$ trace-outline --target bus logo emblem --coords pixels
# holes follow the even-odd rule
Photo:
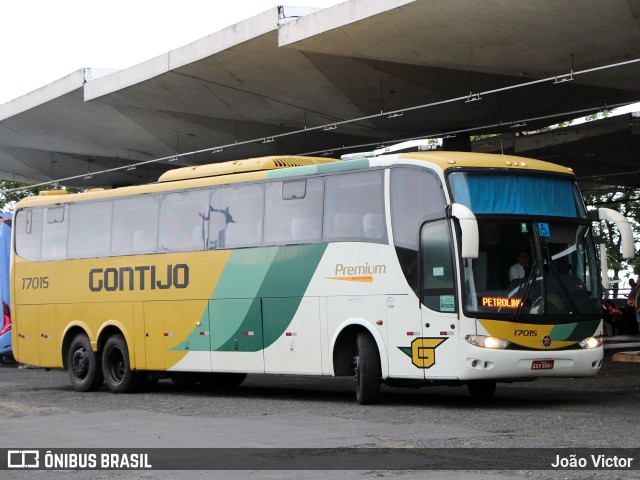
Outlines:
[[[548,347],[551,345],[552,341],[550,337],[548,335],[544,337],[542,341],[544,347]]]
[[[413,340],[410,347],[399,347],[400,350],[412,359],[412,363],[419,368],[429,368],[436,363],[435,352],[436,348],[448,339],[446,338],[429,338],[421,337]]]

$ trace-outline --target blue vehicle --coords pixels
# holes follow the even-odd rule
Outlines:
[[[0,293],[2,300],[2,317],[0,321],[0,360],[12,360],[11,327],[10,298],[10,278],[9,274],[10,268],[12,213],[0,213]]]

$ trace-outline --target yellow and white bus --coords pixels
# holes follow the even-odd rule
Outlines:
[[[16,206],[12,262],[13,350],[18,362],[49,368],[65,368],[76,391],[98,390],[104,382],[113,393],[139,391],[158,378],[223,385],[240,384],[248,373],[355,376],[358,403],[376,403],[381,385],[467,385],[472,396],[492,397],[497,381],[515,381],[547,376],[589,376],[598,373],[603,359],[599,268],[588,215],[570,169],[540,161],[501,155],[443,152],[401,152],[388,148],[342,160],[288,156],[259,158],[171,170],[153,184],[71,194],[60,192],[24,199]],[[634,247],[625,218],[601,208],[600,217],[616,221],[623,235],[627,257]],[[526,257],[515,275],[516,259]]]

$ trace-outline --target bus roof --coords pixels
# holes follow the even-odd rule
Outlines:
[[[331,158],[319,157],[291,156],[268,156],[263,157],[197,166],[187,167],[171,170],[165,173],[159,178],[158,182],[165,182],[215,176],[279,169],[340,162],[340,160]]]
[[[430,152],[421,152],[401,153],[397,154],[397,158],[427,161],[438,165],[443,171],[454,168],[465,167],[494,168],[530,170],[569,174],[573,175],[573,170],[570,168],[544,161],[509,155],[477,153],[471,152],[432,151]]]
[[[495,168],[573,174],[571,169],[547,162],[514,156],[465,152],[433,151],[391,154],[348,160],[340,160],[332,158],[293,156],[275,156],[254,158],[206,165],[180,168],[169,171],[162,175],[157,183],[108,189],[94,188],[78,194],[68,194],[64,191],[46,191],[37,196],[24,198],[17,204],[16,209],[29,206],[47,205],[142,194],[146,194],[190,188],[194,188],[307,175],[333,173],[341,171],[357,170],[373,167],[382,167],[409,161],[430,163],[443,171],[463,167]]]

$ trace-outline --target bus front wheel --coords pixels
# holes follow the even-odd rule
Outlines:
[[[128,349],[125,338],[120,334],[109,337],[104,346],[102,357],[102,369],[105,383],[111,392],[116,393],[130,393],[142,390],[145,384],[145,380],[147,376],[146,372],[135,372],[131,370]]]
[[[381,373],[380,358],[376,343],[370,334],[366,333],[359,333],[356,340],[357,346],[357,355],[355,359],[356,401],[361,405],[374,404],[378,402],[380,391],[380,383]]]
[[[99,357],[96,352],[93,352],[89,339],[86,334],[81,333],[76,335],[70,343],[67,355],[67,367],[70,380],[74,389],[79,392],[95,391],[103,384],[103,375],[99,363]]]

